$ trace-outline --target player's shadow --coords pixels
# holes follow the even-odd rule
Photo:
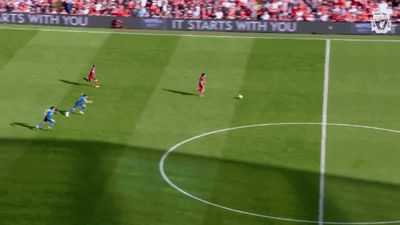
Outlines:
[[[34,128],[35,130],[35,126],[29,125],[28,123],[14,122],[9,124],[11,125],[9,126],[13,126],[13,127],[17,126],[33,130]]]
[[[65,115],[67,111],[68,110],[57,109],[58,112],[65,116]]]
[[[188,92],[187,92],[176,90],[163,88],[162,90],[170,92],[176,94],[185,95],[189,96],[191,95],[195,95],[195,94]]]
[[[59,81],[67,84],[79,86],[91,86],[88,84],[80,83],[66,80],[60,79],[59,80]]]
[[[57,109],[59,110],[56,110],[64,116],[66,115],[66,113],[68,110]],[[78,114],[72,111],[72,112],[69,113],[71,114]]]

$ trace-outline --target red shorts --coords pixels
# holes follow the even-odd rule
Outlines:
[[[90,76],[89,74],[88,80],[90,81],[95,80],[93,81],[97,81],[96,76],[91,74]]]
[[[204,93],[205,89],[205,87],[203,86],[199,86],[197,90],[198,91],[201,93]]]

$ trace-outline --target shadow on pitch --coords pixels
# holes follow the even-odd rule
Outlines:
[[[57,111],[64,116],[65,116],[65,115],[68,110],[60,109],[57,110]],[[71,112],[71,114],[76,114],[73,112]]]
[[[36,130],[36,127],[31,125],[27,123],[15,122],[8,124],[13,127],[20,127],[32,130]],[[49,131],[51,130],[45,129],[42,127],[40,128],[37,129],[40,130],[45,131]]]
[[[176,90],[163,88],[162,90],[170,92],[176,94],[184,95],[188,96],[195,95],[195,94],[188,92],[187,92]]]
[[[18,139],[0,138],[0,155],[7,156],[7,152],[21,151],[21,155],[7,168],[9,172],[1,180],[0,193],[7,193],[7,198],[0,198],[0,205],[11,206],[18,201],[20,207],[3,212],[6,216],[0,216],[0,224],[11,224],[17,216],[20,224],[28,224],[31,220],[30,214],[20,214],[35,207],[35,214],[46,215],[45,220],[48,224],[57,224],[62,216],[65,224],[73,225],[86,224],[126,224],[130,217],[123,216],[134,211],[136,216],[142,216],[148,221],[154,221],[148,215],[163,216],[162,212],[154,211],[154,206],[147,203],[160,202],[160,196],[168,201],[163,202],[162,208],[172,208],[170,212],[178,214],[189,207],[198,207],[198,203],[175,191],[161,178],[157,165],[165,150],[123,145],[97,141],[85,141],[38,139]],[[303,219],[317,220],[318,211],[320,174],[316,163],[316,169],[311,171],[264,164],[255,164],[243,161],[222,159],[187,154],[178,150],[169,156],[165,165],[169,178],[180,187],[196,196],[218,204],[262,214],[292,216]],[[335,220],[350,221],[359,217],[364,221],[389,220],[397,219],[400,208],[399,184],[326,174],[326,190],[325,203],[327,220]],[[206,210],[216,210],[203,221],[203,225],[223,224],[227,217],[219,216],[225,211],[211,207]],[[245,224],[252,220],[256,224],[275,224],[274,221],[263,218],[259,221],[248,217],[239,216],[231,217]],[[109,187],[116,184],[117,178],[119,187],[126,188],[128,192],[116,193]],[[175,201],[181,197],[188,203],[176,206]],[[134,163],[118,164],[124,161],[128,162],[134,159]],[[32,195],[37,201],[32,204]],[[121,205],[122,196],[126,203]]]
[[[156,188],[157,192],[147,192],[149,186],[164,187],[165,183],[160,177],[156,165],[163,152],[141,147],[128,146],[95,141],[81,141],[34,139],[14,139],[0,138],[0,157],[8,157],[8,153],[17,152],[21,153],[8,167],[9,173],[2,177],[0,184],[0,195],[6,193],[8,198],[0,198],[0,205],[11,206],[0,212],[0,224],[12,224],[13,218],[18,217],[18,222],[28,224],[31,219],[28,213],[21,216],[21,212],[34,209],[35,215],[45,215],[40,221],[50,224],[59,224],[58,220],[63,219],[63,224],[73,225],[88,224],[101,224],[105,225],[122,224],[127,224],[122,215],[121,209],[128,210],[134,210],[149,202],[157,202],[162,189]],[[147,193],[151,194],[143,197],[134,196],[135,204],[120,206],[120,195],[109,187],[115,184],[115,171],[121,157],[135,158],[138,162],[129,167],[130,171],[118,172],[118,178],[125,181],[124,185],[134,185],[126,187],[135,187],[134,191],[128,193]],[[17,209],[10,204],[18,200],[21,205]],[[35,204],[30,200],[34,197],[36,200]],[[136,173],[131,173],[132,169]]]
[[[67,84],[79,86],[91,86],[88,84],[80,83],[66,80],[60,79],[59,80],[59,81]]]
[[[9,124],[11,125],[10,126],[16,127],[16,126],[25,128],[33,130],[34,128],[35,130],[35,126],[29,125],[28,123],[14,122]]]

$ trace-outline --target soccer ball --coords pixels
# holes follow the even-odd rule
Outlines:
[[[239,99],[243,99],[243,95],[240,95],[239,93],[238,97]]]

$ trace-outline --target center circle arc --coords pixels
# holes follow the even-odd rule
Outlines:
[[[211,202],[194,195],[187,191],[186,191],[171,181],[165,171],[165,163],[169,155],[175,150],[181,146],[197,139],[215,134],[241,129],[258,127],[277,126],[284,126],[307,125],[323,125],[323,123],[313,122],[285,122],[281,123],[270,123],[258,124],[246,125],[212,131],[195,136],[182,141],[176,144],[170,148],[164,153],[159,162],[159,170],[162,177],[164,181],[177,191],[193,199],[201,202],[205,204],[229,211],[250,216],[258,217],[276,220],[293,222],[318,224],[321,223],[320,221],[299,219],[295,218],[281,217],[270,215],[255,213],[247,211],[232,208],[219,204]],[[400,135],[400,130],[396,130],[392,129],[376,127],[372,126],[338,123],[328,123],[325,125],[329,126],[350,127],[354,128],[369,129],[379,131],[395,133],[399,133]],[[355,222],[329,221],[323,221],[322,224],[342,224],[355,225],[390,224],[396,224],[400,223],[400,220],[393,220],[391,221]]]

